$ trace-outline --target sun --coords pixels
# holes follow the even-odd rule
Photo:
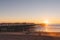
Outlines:
[[[47,33],[48,29],[49,21],[47,18],[45,21],[44,19],[44,23],[45,25],[44,29]]]
[[[46,20],[44,20],[44,24],[49,24],[49,22],[46,18]]]

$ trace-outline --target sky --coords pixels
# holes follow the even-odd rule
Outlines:
[[[30,22],[41,23],[45,20],[49,20],[50,23],[60,23],[60,0],[0,0],[0,22]]]

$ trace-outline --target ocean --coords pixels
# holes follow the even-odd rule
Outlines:
[[[60,32],[60,25],[51,25],[43,26],[45,27],[39,26],[37,25],[35,29],[35,31],[40,32],[38,31],[49,32]]]
[[[47,28],[48,31],[51,32],[60,32],[60,25],[48,25]]]

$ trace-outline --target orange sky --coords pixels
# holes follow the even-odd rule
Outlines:
[[[25,22],[36,23],[44,23],[44,21],[48,20],[48,23],[51,24],[60,24],[60,19],[54,18],[51,18],[47,19],[0,19],[0,22],[14,22],[12,23],[17,22]]]

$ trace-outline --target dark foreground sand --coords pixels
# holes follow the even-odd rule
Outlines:
[[[60,37],[56,37],[46,36],[42,36],[30,35],[10,35],[4,34],[0,34],[0,40],[60,40]]]

